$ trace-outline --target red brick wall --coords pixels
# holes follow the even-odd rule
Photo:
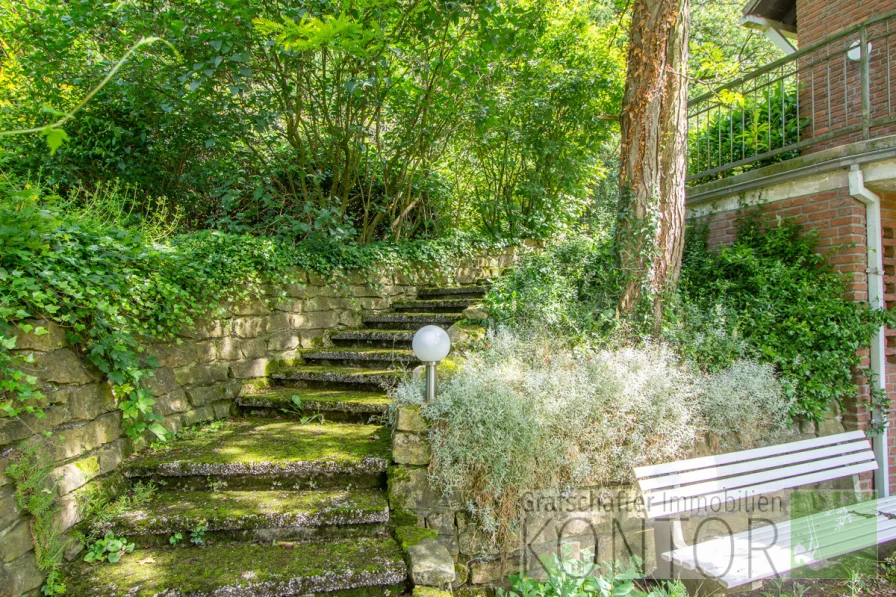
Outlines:
[[[853,25],[889,11],[896,9],[896,3],[892,0],[797,0],[797,14],[799,43],[802,48],[812,44]]]
[[[845,132],[834,139],[822,141],[806,149],[807,153],[864,139],[861,128],[863,113],[860,63],[846,58],[846,52],[859,37],[857,33],[837,40],[800,59],[800,114],[811,118],[805,138]],[[800,46],[805,48],[845,29],[896,9],[896,0],[832,0],[798,0],[797,11]],[[869,67],[870,121],[890,121],[896,114],[896,21],[892,18],[868,27],[867,32],[872,44]],[[882,122],[870,127],[869,138],[896,133],[896,127],[891,123]],[[858,129],[847,133],[849,126]]]
[[[867,301],[867,251],[865,241],[865,206],[850,196],[848,188],[841,188],[766,204],[762,209],[768,218],[782,217],[793,218],[808,228],[816,228],[819,235],[819,248],[829,254],[829,260],[850,279],[849,296],[854,300]],[[896,307],[896,194],[883,197],[882,209],[886,299],[888,307]],[[842,421],[846,429],[865,429],[870,421],[870,413],[867,407],[870,394],[866,378],[857,375],[856,380],[859,390],[856,396],[845,400]],[[735,237],[739,209],[707,215],[710,228],[708,243],[713,250],[731,244]],[[896,400],[896,330],[887,330],[887,390],[892,400]],[[896,492],[896,412],[890,415],[893,427],[889,438],[891,461],[891,491]],[[870,474],[862,477],[862,486],[869,489],[872,485]],[[867,350],[863,352],[866,358],[861,367],[867,367]]]

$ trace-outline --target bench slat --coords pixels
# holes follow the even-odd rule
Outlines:
[[[859,518],[866,515],[878,516],[878,511],[890,512],[896,509],[896,498],[885,498],[881,500],[872,500],[830,511],[818,513],[808,517],[817,527],[814,536],[818,538],[825,538],[838,534],[842,534],[842,529],[837,521],[844,509],[850,512],[857,512]],[[698,544],[701,549],[724,551],[729,551],[733,536],[735,541],[743,540],[753,541],[754,545],[780,544],[783,530],[794,521],[784,520],[771,525],[758,526],[749,531],[742,531],[731,536],[725,535],[703,541]]]
[[[870,500],[831,511],[819,513],[811,516],[821,519],[836,515],[842,509],[846,509],[850,512],[857,512],[859,516],[871,514],[876,516],[878,511],[892,512],[896,511],[896,496],[879,500]],[[752,536],[754,540],[763,542],[770,541],[774,535],[774,526],[769,525],[753,527]],[[722,537],[716,540],[723,539],[727,541],[727,537]]]
[[[865,472],[876,470],[878,466],[875,460],[829,470],[780,479],[747,487],[723,491],[702,495],[695,498],[651,503],[646,495],[645,502],[648,518],[654,518],[662,516],[669,516],[702,508],[716,501],[723,504],[727,501],[750,498],[763,494],[844,477]]]
[[[785,455],[715,467],[705,468],[698,470],[639,480],[639,485],[643,493],[661,488],[672,487],[744,473],[822,459],[865,450],[870,450],[870,445],[865,438],[848,444],[836,445]]]
[[[743,475],[712,480],[676,488],[669,488],[643,494],[645,501],[659,496],[664,502],[686,497],[694,497],[706,494],[755,485],[779,479],[784,479],[802,474],[840,469],[855,464],[874,460],[874,454],[869,450],[865,450],[838,457],[787,466],[781,466],[760,472]],[[839,474],[836,478],[845,475]]]
[[[710,578],[717,578],[719,582],[729,588],[734,588],[742,585],[789,572],[795,568],[814,563],[823,559],[814,557],[809,553],[804,553],[795,558],[791,556],[790,537],[788,532],[782,532],[781,544],[764,551],[757,549],[751,552],[749,544],[745,542],[736,545],[732,560],[729,546],[723,551],[714,551],[699,549],[695,557],[692,549],[690,556],[673,556],[669,558],[664,554],[663,558],[689,570],[696,570],[699,561],[699,572]],[[867,548],[896,538],[896,521],[887,520],[875,532],[853,537],[845,541],[826,545],[825,555],[830,558]]]
[[[758,539],[754,530],[751,543],[750,533],[746,531],[729,537],[723,537],[662,554],[662,558],[686,569],[699,571],[710,578],[716,578],[729,589],[779,574],[792,571],[795,558],[797,567],[813,563],[823,556],[828,558],[852,552],[896,539],[896,521],[879,514],[875,519],[875,529],[855,534],[843,533],[840,529],[837,515],[842,509],[837,509],[794,521],[785,521],[776,525],[778,537],[775,545],[763,551],[757,547],[763,543]],[[824,554],[804,552],[793,559],[791,555],[792,531],[794,522],[813,525],[813,539],[826,539]],[[896,508],[896,497],[868,502],[845,507],[849,510],[895,512]],[[769,530],[768,539],[773,536]]]
[[[855,431],[846,433],[781,444],[748,450],[673,462],[655,465],[637,467],[633,470],[638,479],[693,470],[780,455],[863,439],[866,435],[861,431]]]

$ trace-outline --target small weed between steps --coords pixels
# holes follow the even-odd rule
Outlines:
[[[306,425],[314,423],[325,423],[325,419],[323,413],[318,413],[309,416],[304,414],[303,400],[297,395],[293,395],[291,398],[291,403],[287,406],[280,409],[282,413],[299,415],[298,423],[302,425]]]
[[[129,492],[113,498],[100,489],[86,494],[82,500],[81,507],[84,519],[90,521],[90,529],[86,537],[88,541],[104,534],[108,531],[110,522],[116,517],[126,512],[137,508],[149,502],[158,490],[157,485],[151,481],[145,482],[139,481],[134,484]]]
[[[167,440],[163,442],[151,442],[150,447],[151,451],[156,452],[163,452],[172,448],[171,444],[171,440],[181,440],[191,438],[199,438],[217,433],[225,427],[226,419],[220,419],[205,423],[199,423],[183,429],[174,434]]]
[[[114,532],[110,531],[105,534],[103,538],[97,540],[88,546],[88,551],[83,560],[89,563],[97,563],[107,561],[114,563],[119,561],[123,555],[134,551],[136,545],[132,542],[128,543],[126,537],[117,537]]]
[[[208,525],[207,521],[203,520],[190,532],[190,543],[197,546],[203,546],[207,544],[206,533],[208,530]],[[176,546],[184,540],[184,535],[180,532],[175,532],[169,539],[169,544],[172,546]]]

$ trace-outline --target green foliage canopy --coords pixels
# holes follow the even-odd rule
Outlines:
[[[162,44],[142,48],[64,129],[55,155],[48,156],[39,137],[0,144],[7,167],[66,193],[82,184],[90,188],[116,178],[138,187],[137,201],[174,204],[192,228],[210,227],[236,233],[275,234],[294,241],[309,238],[355,239],[362,242],[425,236],[460,227],[489,232],[496,237],[553,233],[576,218],[601,173],[593,150],[614,126],[596,116],[617,111],[622,79],[621,44],[592,22],[595,2],[509,0],[450,3],[402,0],[304,1],[295,5],[271,0],[204,2],[64,2],[60,0],[0,1],[0,39],[4,40],[0,78],[0,129],[32,127],[48,120],[45,105],[63,114],[83,98],[127,50],[143,38],[160,37],[173,45],[181,59]],[[495,167],[526,171],[508,178],[494,175]]]

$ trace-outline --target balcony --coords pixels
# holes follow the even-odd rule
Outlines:
[[[689,102],[688,184],[693,187],[828,149],[896,134],[896,91],[894,77],[896,66],[896,48],[891,38],[896,34],[896,11],[891,11],[849,28]]]

